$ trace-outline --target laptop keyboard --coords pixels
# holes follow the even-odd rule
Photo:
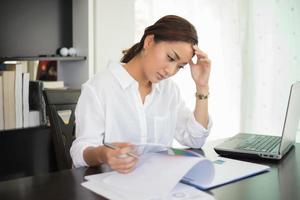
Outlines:
[[[253,151],[264,152],[270,152],[280,143],[281,139],[280,137],[272,136],[257,135],[255,136],[250,138],[246,140],[240,145],[238,149]]]

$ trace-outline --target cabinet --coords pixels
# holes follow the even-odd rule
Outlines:
[[[68,87],[75,88],[80,88],[82,83],[88,80],[94,73],[94,69],[93,65],[94,61],[93,52],[93,8],[94,0],[70,0],[71,4],[72,18],[70,22],[72,25],[71,32],[72,42],[72,46],[75,47],[79,56],[75,57],[57,57],[53,56],[39,57],[39,53],[33,55],[17,57],[13,55],[7,56],[0,55],[0,62],[12,60],[58,60],[58,80],[63,80]],[[1,146],[2,152],[9,161],[5,161],[5,169],[9,169],[18,161],[27,162],[27,166],[20,165],[16,171],[12,167],[10,172],[1,171],[0,178],[7,179],[50,172],[56,170],[54,158],[52,142],[49,127],[37,127],[33,128],[30,128],[0,131],[0,136],[2,140]],[[23,160],[22,160],[21,156],[15,157],[11,152],[18,154],[18,148],[27,153]],[[35,159],[40,159],[41,151],[41,147],[44,153],[42,156],[45,160],[38,160],[38,165],[37,167]],[[21,2],[47,2],[44,0],[36,1],[34,0],[25,0]],[[16,3],[15,7],[18,7],[20,2],[17,0],[10,0]],[[3,22],[2,14],[0,14],[0,22]],[[17,173],[9,177],[4,177],[7,175]],[[47,0],[48,4],[55,0]],[[31,144],[39,144],[38,148]],[[5,51],[5,48],[1,47],[1,51]],[[25,160],[28,155],[31,159]],[[15,16],[19,14],[14,11]],[[0,32],[0,42],[1,44],[1,34]],[[6,138],[5,142],[2,137]],[[4,5],[2,1],[0,5]],[[37,172],[34,170],[41,170]],[[57,2],[62,0],[56,0]],[[58,9],[64,9],[63,7]],[[10,40],[13,40],[13,36]],[[15,161],[13,164],[11,161]]]
[[[2,181],[29,176],[40,175],[46,174],[50,172],[57,171],[57,167],[54,149],[53,142],[50,129],[47,127],[37,127],[35,128],[18,129],[14,130],[0,131],[0,158],[1,156],[0,165],[0,182]]]

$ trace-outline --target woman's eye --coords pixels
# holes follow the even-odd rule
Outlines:
[[[175,59],[168,55],[169,62],[170,60],[171,62],[175,61]]]

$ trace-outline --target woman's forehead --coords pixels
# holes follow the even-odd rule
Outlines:
[[[183,62],[188,62],[194,54],[193,45],[187,42],[183,42],[179,41],[180,42],[163,42],[166,44],[164,44],[167,50],[171,51],[177,57],[178,55],[178,59]]]

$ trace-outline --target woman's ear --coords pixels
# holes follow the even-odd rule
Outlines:
[[[147,35],[144,41],[144,43],[143,48],[146,49],[147,49],[153,45],[155,41],[154,40],[154,36],[152,33],[151,35]]]

